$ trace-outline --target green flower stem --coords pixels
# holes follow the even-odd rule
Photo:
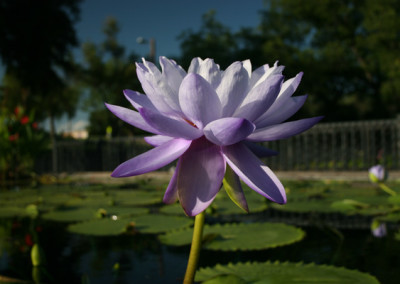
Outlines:
[[[194,281],[195,274],[200,254],[202,240],[203,230],[205,218],[205,213],[203,210],[203,212],[197,215],[196,215],[195,219],[193,235],[189,258],[185,275],[183,283],[186,284],[192,284]]]
[[[381,183],[378,183],[379,186],[382,190],[391,195],[394,196],[396,195],[396,192],[391,189],[383,183],[379,182]]]

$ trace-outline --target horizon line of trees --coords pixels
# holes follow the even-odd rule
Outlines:
[[[202,16],[202,26],[197,30],[183,30],[177,39],[180,43],[181,54],[174,59],[186,69],[193,57],[212,58],[224,69],[234,61],[250,59],[254,68],[267,63],[272,64],[277,60],[286,67],[284,74],[288,79],[302,70],[305,74],[296,95],[309,94],[308,100],[297,116],[325,115],[324,121],[336,121],[387,118],[395,117],[400,111],[400,0],[347,0],[305,1],[300,4],[295,0],[265,0],[265,8],[260,13],[260,24],[256,27],[243,27],[239,32],[232,32],[230,28],[218,21],[216,13],[212,10]],[[100,44],[85,41],[82,45],[83,62],[76,62],[71,51],[79,45],[73,25],[79,20],[79,5],[82,0],[47,0],[36,2],[25,0],[3,0],[0,5],[0,57],[6,68],[0,91],[0,109],[14,109],[17,105],[35,112],[35,120],[49,119],[51,132],[55,135],[54,120],[65,114],[72,118],[79,106],[90,113],[89,122],[89,135],[105,135],[107,126],[112,126],[113,136],[137,135],[142,133],[117,119],[104,107],[104,102],[125,106],[130,106],[122,94],[123,89],[142,90],[136,75],[134,62],[141,59],[135,52],[128,53],[126,49],[117,39],[119,28],[117,19],[107,18],[103,27],[104,41]]]

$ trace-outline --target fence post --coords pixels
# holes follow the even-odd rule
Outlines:
[[[394,136],[396,140],[395,142],[397,146],[396,153],[394,153],[395,164],[397,169],[400,169],[400,113],[396,115],[395,124],[396,125],[395,130],[396,132]]]

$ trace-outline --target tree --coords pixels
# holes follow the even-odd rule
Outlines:
[[[301,85],[302,89],[314,94],[312,98],[312,112],[323,113],[328,120],[377,118],[392,117],[400,111],[399,84],[400,67],[398,53],[400,49],[400,2],[393,0],[378,1],[368,0],[348,0],[304,1],[300,6],[296,0],[270,0],[264,13],[262,25],[263,35],[276,33],[276,38],[289,39],[289,46],[296,48],[292,57],[297,57],[300,65],[304,67],[306,74]],[[274,21],[276,18],[280,19],[278,28]],[[293,33],[298,33],[297,39]]]
[[[226,68],[232,62],[232,58],[234,58],[237,50],[237,43],[229,28],[216,20],[216,12],[212,10],[203,15],[202,20],[203,21],[199,31],[195,32],[191,30],[185,30],[178,36],[178,40],[180,41],[181,55],[179,62],[183,67],[188,67],[192,58],[196,57],[207,58],[213,58],[222,68]]]
[[[138,60],[138,56],[134,53],[126,55],[125,48],[118,43],[117,38],[119,27],[117,22],[114,18],[110,17],[106,19],[103,30],[106,37],[103,43],[99,45],[89,42],[83,44],[84,63],[81,67],[80,78],[89,92],[88,98],[85,103],[85,109],[90,111],[89,124],[89,134],[105,136],[107,127],[111,125],[113,136],[123,136],[143,133],[134,128],[130,127],[120,120],[115,118],[113,114],[105,108],[104,102],[129,107],[129,104],[122,93],[123,89],[141,90],[141,87],[136,75],[136,68],[134,62]]]
[[[4,96],[9,108],[21,106],[30,111],[35,111],[37,119],[49,118],[53,149],[53,168],[56,172],[55,147],[55,131],[54,120],[65,113],[72,116],[76,109],[78,94],[74,87],[69,84],[70,76],[73,71],[73,63],[71,53],[72,48],[78,43],[73,25],[78,19],[79,13],[78,5],[82,0],[45,0],[41,1],[19,0],[2,0],[0,4],[0,57],[6,68],[6,75],[3,81]]]
[[[257,28],[251,27],[242,28],[238,33],[233,33],[215,19],[215,13],[209,12],[203,16],[203,26],[196,32],[186,31],[180,35],[183,62],[187,65],[190,58],[198,56],[214,58],[223,68],[233,61],[250,59],[254,68],[266,63],[271,64],[279,60],[280,64],[287,66],[284,73],[289,78],[295,76],[300,70],[305,72],[297,94],[312,94],[297,116],[325,115],[325,121],[382,118],[394,117],[400,110],[400,61],[398,53],[400,49],[400,2],[395,0],[376,1],[372,0],[312,0],[300,2],[296,0],[265,0],[266,8],[262,11],[260,24]]]
[[[0,57],[6,68],[6,74],[9,79],[15,82],[29,94],[11,99],[28,108],[36,108],[52,115],[60,114],[66,103],[63,99],[70,97],[59,98],[60,94],[67,84],[65,80],[65,73],[72,72],[71,55],[71,49],[78,44],[73,24],[78,20],[79,12],[78,5],[81,0],[47,0],[41,1],[19,0],[2,0],[0,5]],[[57,105],[57,113],[51,113]],[[5,83],[7,88],[7,80]]]

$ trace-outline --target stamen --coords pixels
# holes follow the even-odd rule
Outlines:
[[[196,128],[198,128],[194,123],[187,119],[183,119],[192,126]]]

